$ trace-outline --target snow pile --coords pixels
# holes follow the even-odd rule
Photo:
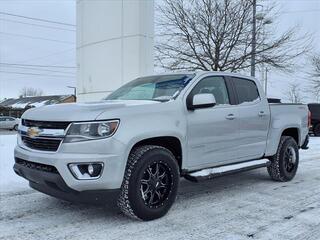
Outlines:
[[[24,179],[15,174],[13,170],[14,160],[14,148],[16,144],[17,140],[17,136],[15,135],[0,135],[0,161],[1,165],[0,172],[0,192],[7,192],[19,190],[28,189],[28,182]]]
[[[40,107],[46,105],[47,105],[48,101],[49,100],[44,100],[46,101],[35,102],[31,104],[30,105],[30,106],[35,107]]]
[[[48,105],[50,102],[50,100],[46,100],[42,101],[34,102],[26,101],[28,102],[21,101],[16,103],[11,106],[13,108],[19,109],[23,109],[27,107],[40,107],[46,105]]]
[[[30,103],[31,102],[21,102],[23,103],[18,102],[14,104],[10,107],[14,108],[23,109],[27,107]]]

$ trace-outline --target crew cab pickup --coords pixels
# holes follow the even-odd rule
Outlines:
[[[15,159],[14,172],[28,180],[31,187],[44,193],[67,200],[101,201],[110,193],[118,193],[118,207],[126,214],[137,219],[148,220],[158,218],[166,214],[176,198],[180,177],[193,181],[197,181],[222,175],[262,167],[266,167],[272,179],[278,181],[290,181],[296,174],[299,161],[299,150],[307,139],[308,133],[308,106],[301,104],[269,104],[258,81],[253,78],[235,74],[216,72],[185,72],[141,77],[124,85],[100,102],[63,104],[47,106],[31,109],[24,113],[19,128],[18,143],[15,149]]]

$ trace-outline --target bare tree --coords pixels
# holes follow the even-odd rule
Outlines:
[[[38,89],[30,87],[23,87],[20,91],[20,97],[26,97],[37,96],[41,96],[43,95],[43,91],[40,89]]]
[[[287,99],[288,100],[292,103],[301,103],[303,99],[302,92],[301,87],[300,89],[300,84],[294,83],[290,83],[286,92],[284,92],[285,95]]]
[[[159,14],[157,26],[159,34],[156,46],[156,62],[161,67],[170,70],[203,70],[226,71],[234,72],[248,69],[250,65],[252,38],[252,2],[248,0],[164,0],[163,5],[159,5]],[[294,65],[294,59],[307,52],[311,41],[311,36],[297,37],[296,27],[291,28],[281,34],[272,32],[271,29],[275,30],[275,26],[266,28],[266,23],[270,27],[271,21],[275,22],[274,6],[270,6],[264,10],[263,17],[257,22],[256,35],[257,39],[256,44],[256,65],[260,66],[262,65],[283,70],[290,70]]]
[[[312,66],[312,70],[308,77],[309,77],[310,81],[310,89],[317,101],[319,101],[320,99],[320,54],[313,56],[311,60]]]

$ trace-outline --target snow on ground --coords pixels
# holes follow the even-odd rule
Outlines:
[[[16,144],[17,140],[17,138],[16,134],[7,135],[6,136],[4,131],[0,131],[0,161],[1,165],[0,172],[0,193],[11,191],[15,191],[20,189],[20,190],[28,188],[28,182],[25,180],[19,177],[15,174],[13,170],[14,160],[14,148]]]
[[[176,202],[168,214],[163,218],[149,222],[142,222],[129,219],[121,214],[113,202],[106,206],[96,206],[71,203],[55,199],[30,189],[26,186],[24,181],[12,173],[13,156],[11,151],[15,142],[14,136],[0,136],[0,148],[1,158],[0,179],[1,183],[0,194],[0,240],[24,239],[28,240],[43,239],[66,239],[70,240],[87,239],[106,239],[110,240],[127,239],[137,239],[141,240],[150,239],[159,240],[170,239],[174,240],[203,239],[310,239],[319,240],[320,234],[320,138],[311,137],[310,149],[306,151],[301,151],[300,166],[297,175],[293,181],[285,183],[271,181],[265,168],[215,179],[199,183],[194,183],[182,180],[180,186],[178,197]]]

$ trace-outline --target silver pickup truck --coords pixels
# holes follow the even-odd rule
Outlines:
[[[18,143],[15,149],[15,160],[14,171],[29,181],[31,187],[37,190],[56,197],[72,201],[103,201],[108,194],[118,193],[118,205],[125,214],[138,219],[147,220],[158,218],[166,214],[176,199],[180,176],[192,181],[197,181],[223,175],[262,167],[266,167],[272,179],[278,181],[290,181],[296,174],[299,161],[299,149],[305,147],[308,137],[308,109],[306,105],[298,104],[269,104],[257,79],[239,75],[216,72],[186,72],[142,77],[124,85],[100,102],[53,105],[31,109],[24,113],[19,128]]]

